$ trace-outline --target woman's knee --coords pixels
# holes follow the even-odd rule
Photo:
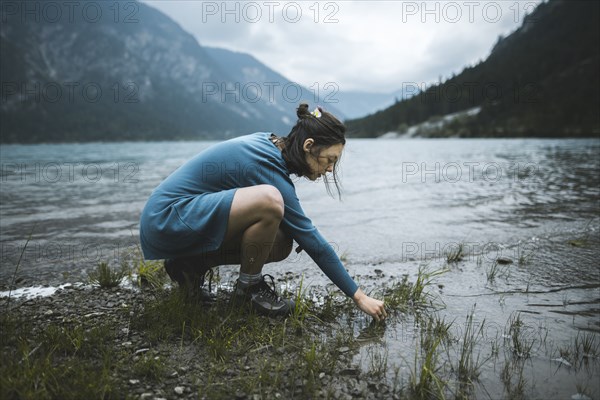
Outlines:
[[[275,186],[264,184],[266,185],[260,185],[256,188],[260,190],[260,194],[258,200],[259,204],[259,208],[266,216],[279,220],[283,219],[284,211],[284,203],[283,198],[279,190]]]

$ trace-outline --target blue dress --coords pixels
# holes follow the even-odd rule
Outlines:
[[[348,296],[353,296],[358,287],[346,270],[332,247],[319,232],[302,209],[280,149],[270,139],[270,133],[259,132],[218,143],[201,152],[172,173],[152,192],[141,214],[140,227],[140,240],[145,259],[163,259],[202,254],[219,249],[225,236],[231,206],[235,192],[239,188],[267,184],[277,187],[283,197],[285,208],[281,229],[301,246],[330,279],[335,284]]]

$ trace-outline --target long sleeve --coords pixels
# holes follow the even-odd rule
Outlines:
[[[290,182],[286,185],[277,185],[283,197],[285,205],[284,219],[282,223],[284,231],[292,237],[306,252],[333,283],[341,289],[347,296],[352,297],[359,287],[350,276],[332,247],[321,234],[304,212],[297,197],[293,184]]]

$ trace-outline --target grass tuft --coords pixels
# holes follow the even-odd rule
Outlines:
[[[122,268],[120,270],[116,270],[112,268],[105,262],[101,262],[97,265],[96,269],[88,274],[89,282],[92,284],[96,284],[103,288],[109,288],[119,286],[123,279],[127,274],[126,270]]]
[[[449,251],[446,255],[446,260],[448,264],[455,263],[462,261],[465,255],[464,250],[464,245],[460,242],[456,248]]]
[[[449,270],[445,268],[433,271],[428,271],[425,266],[421,266],[418,271],[416,279],[414,283],[408,282],[408,275],[404,275],[401,281],[395,283],[385,291],[383,296],[386,308],[392,312],[406,311],[410,308],[418,309],[433,306],[434,296],[427,290],[433,283],[436,278]]]

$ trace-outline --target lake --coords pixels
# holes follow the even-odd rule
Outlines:
[[[341,255],[349,271],[368,290],[377,291],[406,275],[413,280],[419,268],[448,269],[431,287],[442,306],[437,312],[462,333],[467,315],[473,310],[474,321],[488,323],[477,350],[483,358],[495,354],[481,366],[477,398],[507,398],[506,370],[509,360],[496,346],[507,346],[509,324],[518,315],[526,328],[533,349],[518,371],[527,398],[568,398],[581,392],[594,399],[600,395],[598,354],[588,354],[585,365],[575,365],[566,355],[577,338],[591,338],[600,344],[600,238],[600,140],[469,139],[409,140],[387,139],[375,140],[349,139],[342,159],[340,175],[343,186],[342,202],[328,196],[322,183],[296,179],[297,192],[307,214]],[[0,242],[2,247],[0,277],[3,289],[9,284],[26,241],[32,234],[23,254],[17,280],[19,286],[82,281],[99,261],[117,262],[123,256],[136,251],[139,215],[152,189],[182,163],[215,142],[116,143],[1,145]],[[374,350],[386,353],[386,370],[408,371],[419,335],[418,318],[409,317],[389,326],[378,340],[366,342],[355,358],[365,368],[372,365]],[[334,290],[319,269],[304,254],[294,255],[289,260],[264,267],[273,276],[290,271],[303,275],[305,284]],[[463,260],[447,265],[447,256],[461,245]],[[229,276],[235,277],[235,268],[228,269]],[[360,335],[360,323],[354,327]]]

